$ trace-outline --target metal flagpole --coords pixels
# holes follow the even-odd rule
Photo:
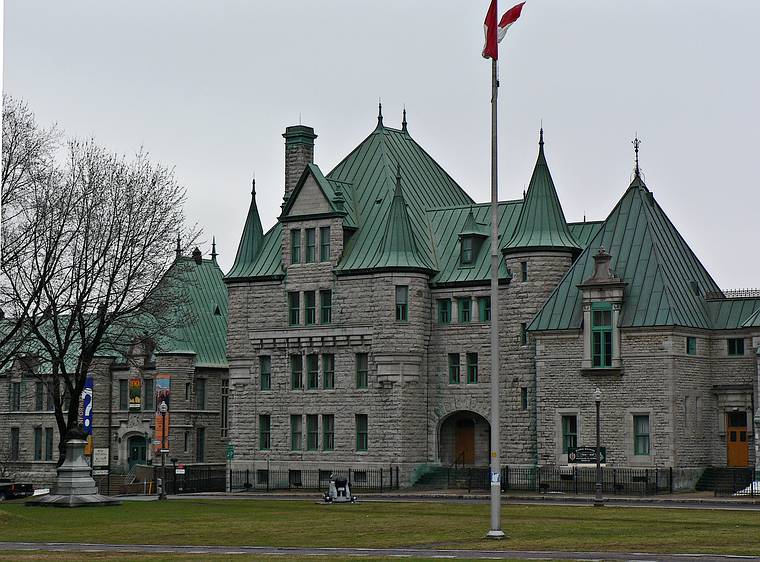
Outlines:
[[[492,57],[492,87],[491,110],[492,125],[491,138],[491,300],[491,324],[490,341],[491,363],[491,399],[490,474],[491,490],[490,499],[491,523],[487,538],[502,539],[505,535],[501,529],[500,436],[499,364],[498,329],[499,310],[498,302],[498,280],[499,258],[498,221],[497,150],[497,103],[498,87],[497,60]]]

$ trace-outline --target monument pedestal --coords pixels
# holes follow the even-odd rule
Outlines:
[[[100,495],[94,480],[91,475],[91,468],[85,460],[84,451],[87,441],[80,439],[68,439],[66,450],[66,457],[62,465],[58,467],[56,481],[51,494],[47,494],[27,502],[27,506],[79,507],[94,506],[119,505],[121,502],[111,497]]]

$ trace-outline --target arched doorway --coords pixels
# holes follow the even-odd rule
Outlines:
[[[128,445],[128,468],[131,469],[136,464],[145,464],[147,457],[147,443],[145,437],[137,435],[129,437],[127,445]]]
[[[462,464],[470,466],[487,466],[489,461],[488,455],[490,438],[490,425],[484,417],[474,412],[468,411],[458,411],[446,417],[440,425],[439,432],[439,459],[444,464]]]

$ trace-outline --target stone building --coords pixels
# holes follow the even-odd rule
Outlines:
[[[113,491],[118,494],[119,475],[126,473],[136,464],[160,463],[155,439],[157,379],[168,379],[170,388],[169,409],[168,457],[187,464],[224,465],[227,440],[227,374],[226,349],[227,293],[214,251],[211,259],[204,259],[197,248],[190,258],[179,255],[164,279],[171,279],[172,288],[185,294],[187,307],[182,313],[187,322],[173,327],[169,332],[130,347],[126,354],[105,354],[93,364],[93,447],[108,449],[108,464],[96,468],[110,467]],[[42,486],[49,485],[55,473],[59,432],[54,417],[50,377],[44,363],[24,356],[0,376],[0,449],[3,453],[0,464],[14,476]],[[106,477],[97,477],[100,486],[105,485]]]
[[[229,294],[228,356],[230,387],[230,440],[236,447],[236,468],[334,469],[398,465],[407,484],[426,466],[456,463],[481,467],[488,463],[490,351],[489,247],[490,217],[488,205],[476,203],[410,135],[405,115],[400,129],[385,126],[380,112],[376,128],[326,176],[313,161],[316,133],[308,126],[286,128],[284,198],[277,223],[264,234],[254,193],[234,266],[225,278]],[[752,411],[757,401],[760,295],[722,293],[662,210],[638,173],[605,221],[566,222],[545,157],[542,137],[537,160],[525,197],[500,203],[498,228],[502,253],[499,278],[502,458],[510,465],[559,465],[567,463],[568,447],[593,444],[594,388],[602,390],[603,440],[610,465],[691,468],[755,463]]]

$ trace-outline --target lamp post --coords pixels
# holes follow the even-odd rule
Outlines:
[[[159,413],[161,414],[162,424],[162,431],[161,450],[160,448],[161,456],[162,479],[161,490],[159,496],[159,500],[165,500],[166,498],[165,488],[166,484],[165,464],[166,456],[166,414],[168,410],[168,407],[165,401],[162,401],[159,407]]]
[[[596,407],[596,478],[595,491],[594,506],[599,507],[605,506],[602,490],[601,450],[600,445],[600,409],[602,394],[601,390],[597,387],[594,391],[593,395]]]

